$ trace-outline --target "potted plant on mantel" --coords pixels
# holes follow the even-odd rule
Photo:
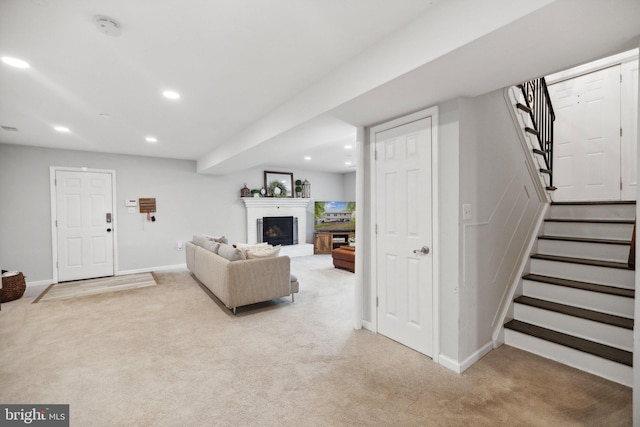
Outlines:
[[[255,197],[260,197],[260,190],[258,189],[252,189],[251,192],[252,196]]]
[[[299,179],[298,178],[295,182],[295,193],[297,198],[303,197],[302,196],[302,181]]]

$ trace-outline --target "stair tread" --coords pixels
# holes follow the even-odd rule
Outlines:
[[[545,340],[606,359],[629,366],[633,366],[633,354],[630,352],[570,335],[520,321],[514,319],[505,324],[505,328]]]
[[[567,241],[575,242],[592,243],[612,244],[629,246],[632,242],[630,240],[612,239],[592,238],[588,238],[565,236],[555,236],[543,235],[538,237],[538,239],[548,240]]]
[[[528,274],[522,277],[525,280],[540,282],[554,285],[567,287],[612,295],[630,298],[634,298],[635,295],[635,291],[631,289],[627,289],[604,285],[578,281],[553,277],[534,274]]]
[[[553,255],[541,254],[533,254],[530,258],[545,260],[563,262],[578,264],[620,269],[629,270],[634,270],[625,262],[620,262],[597,260],[591,259],[570,257]]]
[[[635,221],[632,219],[584,219],[562,218],[547,218],[544,222],[553,222],[576,223],[591,223],[612,224],[634,224]]]
[[[516,105],[517,108],[527,113],[531,113],[532,109],[527,106],[523,104],[518,102]]]
[[[578,307],[553,302],[527,296],[519,296],[513,302],[568,315],[601,323],[626,329],[633,330],[634,323],[633,319],[623,317]]]
[[[584,205],[610,205],[631,204],[635,205],[637,201],[633,200],[627,201],[575,201],[555,202],[551,202],[551,205],[561,206]]]

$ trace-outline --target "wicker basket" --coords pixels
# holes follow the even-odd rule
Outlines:
[[[24,293],[26,288],[26,284],[22,272],[12,276],[6,277],[2,277],[2,289],[0,289],[0,302],[4,303],[18,299],[22,297]]]

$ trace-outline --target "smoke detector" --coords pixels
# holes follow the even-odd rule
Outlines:
[[[94,22],[98,30],[103,33],[107,35],[116,37],[122,35],[121,25],[115,19],[104,16],[99,15],[94,17]]]

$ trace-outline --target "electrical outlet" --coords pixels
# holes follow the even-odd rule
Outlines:
[[[182,251],[184,248],[183,242],[181,241],[177,241],[176,244],[176,248],[178,251]]]
[[[463,204],[463,220],[471,220],[472,218],[472,205],[470,204]]]

